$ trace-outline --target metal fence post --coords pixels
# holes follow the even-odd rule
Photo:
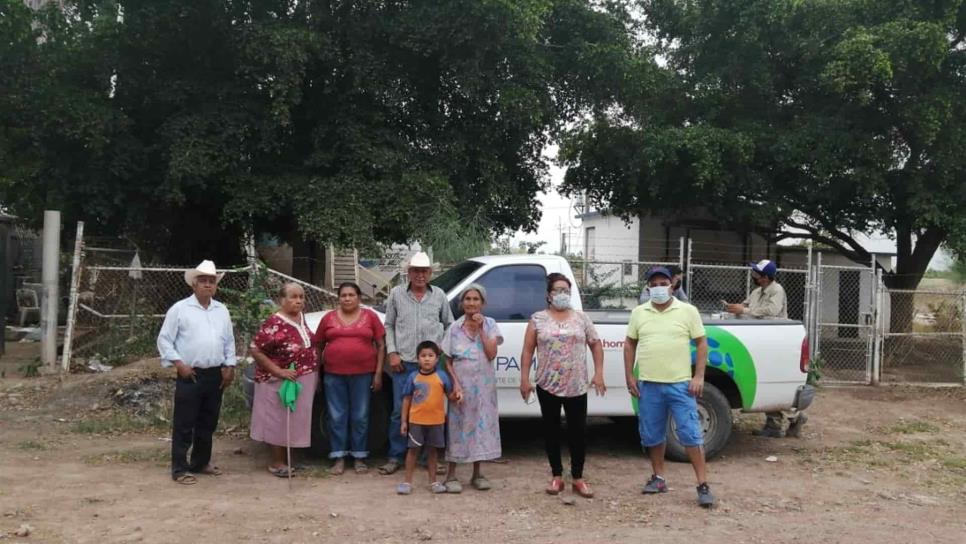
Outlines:
[[[692,277],[692,250],[693,248],[692,241],[689,237],[687,240],[686,265],[685,270],[686,272],[687,286],[686,286],[689,293],[693,292]]]
[[[962,373],[963,371],[962,379],[963,385],[966,385],[966,290],[963,290],[961,294],[960,318],[961,324],[961,340],[962,350],[963,366]]]
[[[881,376],[883,337],[882,307],[883,303],[883,291],[881,279],[882,274],[882,270],[876,270],[873,289],[875,305],[873,311],[873,343],[872,366],[871,384],[875,386],[880,384]]]
[[[812,266],[812,249],[810,244],[807,249],[807,255],[805,271],[805,286],[803,316],[803,321],[805,325],[807,333],[810,332],[811,316],[811,309],[812,305],[810,300],[811,296]]]
[[[686,269],[685,242],[685,237],[682,235],[679,239],[679,251],[678,264],[682,269]]]
[[[820,358],[821,354],[821,350],[822,294],[821,290],[823,278],[822,263],[822,253],[818,252],[817,256],[815,290],[815,306],[814,319],[815,341],[815,358]]]

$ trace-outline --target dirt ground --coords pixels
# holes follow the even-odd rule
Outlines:
[[[194,542],[528,542],[729,542],[900,542],[961,543],[966,533],[966,389],[866,388],[822,388],[802,439],[766,439],[750,436],[750,430],[761,423],[762,415],[740,416],[729,448],[710,464],[710,483],[720,503],[710,512],[697,508],[690,466],[670,463],[667,475],[672,491],[664,496],[641,496],[640,488],[649,473],[632,426],[599,419],[589,426],[589,454],[585,473],[598,497],[571,505],[542,493],[549,476],[538,426],[529,421],[503,421],[504,459],[483,469],[494,484],[492,491],[435,496],[426,489],[426,473],[418,473],[413,496],[401,498],[393,493],[400,476],[361,475],[326,476],[320,459],[303,459],[313,470],[289,483],[266,473],[267,452],[237,428],[216,437],[215,460],[227,473],[219,477],[202,477],[195,487],[173,484],[167,470],[169,444],[164,421],[152,427],[134,426],[124,410],[138,403],[123,392],[127,384],[163,373],[146,365],[101,375],[0,379],[0,540],[49,543]],[[32,534],[18,538],[16,531],[28,525]]]

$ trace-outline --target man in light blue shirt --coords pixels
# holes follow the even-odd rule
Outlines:
[[[194,294],[174,304],[167,312],[158,337],[157,343],[163,367],[176,367],[177,373],[174,406],[172,442],[172,477],[176,482],[187,485],[196,483],[195,473],[218,475],[222,472],[210,463],[212,450],[213,435],[218,423],[223,391],[233,381],[236,362],[235,343],[230,315],[225,305],[212,298],[223,275],[218,274],[213,261],[205,260],[196,268],[185,272],[185,282],[192,287]],[[188,460],[189,447],[191,451],[190,464]]]

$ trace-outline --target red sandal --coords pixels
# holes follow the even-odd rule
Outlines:
[[[572,486],[573,492],[579,495],[584,498],[594,498],[594,493],[586,482],[582,480],[579,481],[574,482]]]
[[[564,481],[558,477],[554,477],[551,481],[549,487],[545,490],[547,494],[553,495],[557,495],[563,491],[565,486]]]

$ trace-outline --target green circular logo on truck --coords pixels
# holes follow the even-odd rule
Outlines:
[[[706,326],[706,334],[709,348],[708,359],[708,366],[721,371],[733,379],[740,393],[743,407],[750,408],[754,402],[757,385],[757,376],[755,364],[747,349],[739,339],[725,329],[715,326]],[[692,365],[696,364],[696,342],[692,341],[691,346]]]

